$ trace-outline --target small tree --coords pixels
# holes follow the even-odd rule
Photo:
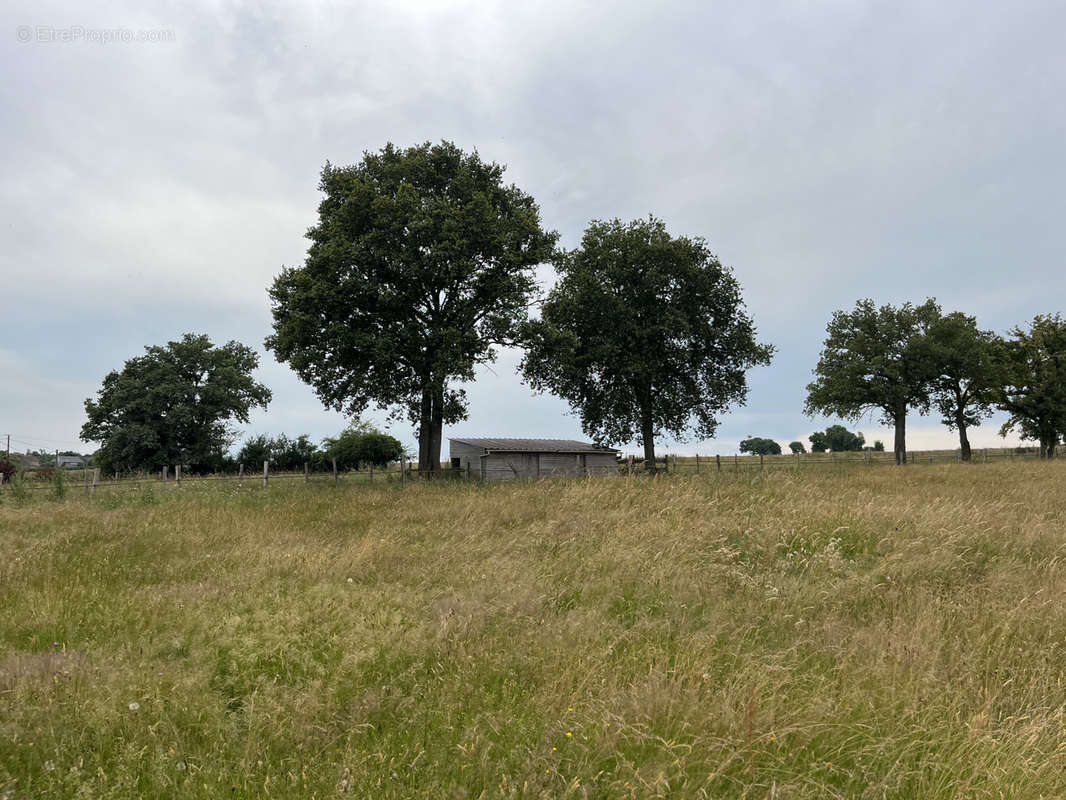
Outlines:
[[[739,449],[741,453],[747,453],[755,455],[780,455],[782,451],[780,445],[775,441],[770,439],[758,437],[750,437],[740,442]]]
[[[128,360],[121,371],[108,373],[96,398],[84,401],[88,419],[81,431],[81,440],[102,442],[95,456],[104,472],[158,469],[166,465],[186,465],[196,472],[216,469],[234,438],[230,421],[247,422],[252,407],[266,407],[272,395],[266,387],[254,380],[251,373],[258,364],[258,356],[249,348],[234,341],[215,347],[206,335],[187,334],[179,341],[171,341],[165,346],[145,347],[145,355]]]
[[[805,445],[800,441],[793,441],[789,443],[789,448],[792,454],[801,454],[807,452]]]
[[[885,448],[883,441],[879,440],[875,440],[871,449],[876,452],[884,452]]]
[[[808,438],[811,443],[811,452],[816,453],[825,453],[829,448],[829,444],[827,436],[824,432],[813,432]]]
[[[527,327],[527,352],[522,364],[523,375],[534,389],[551,391],[567,400],[581,418],[584,431],[598,442],[619,443],[642,440],[647,469],[655,470],[654,437],[666,432],[681,440],[689,433],[705,439],[715,434],[718,416],[734,403],[742,404],[747,396],[746,371],[755,365],[769,363],[774,348],[756,342],[754,325],[745,312],[739,286],[732,273],[711,254],[703,238],[670,237],[662,221],[652,217],[627,223],[594,221],[587,227],[580,248],[558,255],[555,265],[560,279],[542,307],[541,319]]]
[[[1052,316],[1036,315],[1028,331],[1016,326],[1011,332],[1011,337],[1001,345],[999,359],[1002,370],[1003,385],[997,393],[996,404],[1011,416],[999,431],[1003,436],[1016,427],[1024,438],[1039,441],[1041,458],[1053,458],[1061,436],[1066,430],[1066,320],[1057,314]]]
[[[925,335],[940,315],[939,308],[931,298],[918,307],[907,302],[898,308],[890,305],[876,307],[872,299],[859,300],[852,312],[837,311],[828,325],[824,348],[814,372],[816,379],[809,384],[805,412],[812,416],[819,413],[857,420],[868,410],[875,409],[881,411],[883,421],[894,426],[896,464],[906,464],[906,417],[909,407],[926,414],[929,408],[932,368],[928,361]]]

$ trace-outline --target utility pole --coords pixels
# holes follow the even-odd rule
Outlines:
[[[5,460],[10,461],[10,434],[7,434],[7,440],[6,453]]]

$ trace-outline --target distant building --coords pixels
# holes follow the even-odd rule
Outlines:
[[[462,470],[472,477],[487,480],[510,480],[551,476],[609,474],[617,470],[617,450],[579,441],[556,439],[482,438],[465,438],[449,438],[451,467]]]
[[[64,469],[71,469],[82,468],[86,465],[84,459],[80,456],[71,456],[59,455],[57,462],[57,466]]]

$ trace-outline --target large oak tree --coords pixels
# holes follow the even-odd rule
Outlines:
[[[229,424],[234,420],[247,423],[252,407],[266,407],[271,397],[270,391],[250,375],[258,363],[258,356],[248,347],[234,341],[215,347],[206,335],[187,334],[180,340],[161,346],[145,347],[145,354],[128,360],[121,371],[113,371],[105,377],[96,398],[84,401],[88,419],[81,429],[81,440],[102,442],[95,460],[106,471],[152,470],[171,465],[182,465],[199,472],[218,469],[235,436]]]
[[[714,435],[719,415],[732,404],[742,404],[747,396],[746,371],[754,365],[769,363],[774,348],[757,343],[754,325],[745,312],[740,287],[730,270],[719,263],[701,238],[670,237],[662,221],[653,217],[628,223],[593,221],[585,232],[580,248],[558,254],[554,264],[560,278],[541,309],[541,318],[528,327],[527,352],[521,366],[526,379],[536,390],[546,389],[566,399],[581,418],[584,431],[599,442],[614,443],[642,440],[647,467],[654,471],[654,437],[666,432],[679,439],[691,432],[704,439]]]
[[[894,451],[897,465],[906,463],[906,417],[909,407],[925,413],[929,411],[932,374],[926,337],[929,328],[940,316],[940,309],[932,298],[917,307],[908,302],[898,307],[888,305],[878,307],[869,298],[857,302],[852,312],[836,311],[829,323],[823,350],[814,372],[816,379],[809,384],[805,412],[810,415],[821,413],[856,420],[869,410],[880,410],[884,423],[895,427]]]
[[[494,360],[494,345],[513,343],[535,287],[534,267],[549,260],[557,235],[543,230],[534,198],[503,181],[503,167],[443,142],[401,149],[390,144],[378,153],[366,153],[358,165],[343,167],[326,166],[321,174],[319,221],[307,234],[311,244],[303,267],[284,269],[270,288],[275,330],[266,343],[280,361],[287,362],[327,405],[355,416],[372,404],[396,414],[406,412],[419,431],[419,469],[438,470],[443,424],[466,418],[465,393],[453,385],[472,378],[477,364]]]

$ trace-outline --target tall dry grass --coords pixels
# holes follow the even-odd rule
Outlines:
[[[1066,567],[1066,463],[853,470],[841,473],[598,479],[487,486],[454,482],[335,490],[326,486],[226,487],[15,503],[5,495],[0,518],[0,797],[427,797],[1046,798],[1066,796]]]

